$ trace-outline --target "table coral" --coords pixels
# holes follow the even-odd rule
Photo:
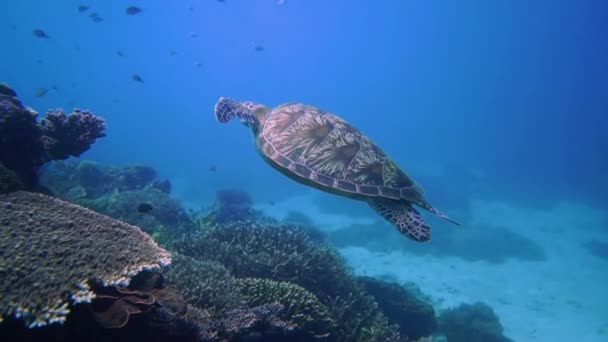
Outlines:
[[[157,245],[152,238],[136,227],[61,200],[41,194],[19,191],[0,196],[0,283],[0,316],[13,316],[24,319],[30,327],[43,326],[52,323],[63,323],[70,310],[70,305],[82,302],[89,302],[96,296],[91,290],[91,282],[98,283],[104,286],[127,285],[131,278],[143,270],[160,268],[171,261],[170,253]]]

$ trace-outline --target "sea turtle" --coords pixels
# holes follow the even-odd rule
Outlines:
[[[430,227],[412,205],[416,205],[459,226],[459,224],[437,210],[423,197],[422,189],[389,157],[363,133],[341,118],[314,106],[301,103],[287,103],[271,108],[265,105],[249,101],[237,101],[227,97],[221,97],[215,105],[215,118],[221,123],[226,123],[235,118],[239,118],[244,125],[252,129],[256,148],[265,161],[277,170],[298,182],[329,193],[367,202],[376,212],[392,224],[403,234],[416,241],[426,241],[430,239]]]

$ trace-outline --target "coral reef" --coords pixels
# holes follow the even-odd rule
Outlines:
[[[25,188],[15,173],[11,170],[7,168],[0,162],[0,194],[5,194],[19,190]]]
[[[210,317],[220,317],[228,311],[243,306],[244,300],[241,295],[237,281],[226,268],[217,262],[208,260],[199,260],[174,252],[172,255],[172,263],[165,273],[168,283],[178,288],[183,296],[187,303],[206,310]]]
[[[135,225],[152,234],[161,242],[166,241],[175,236],[195,229],[195,223],[187,212],[182,207],[179,202],[170,196],[170,183],[166,180],[162,181],[157,178],[157,173],[153,168],[139,165],[132,165],[119,167],[103,166],[91,161],[84,160],[79,162],[56,162],[52,166],[45,168],[41,174],[40,182],[54,192],[57,196],[122,221]],[[153,209],[145,213],[138,212],[138,206],[142,203],[149,203]]]
[[[105,136],[105,121],[91,112],[77,109],[66,115],[62,110],[50,110],[44,118],[38,120],[38,113],[31,109],[24,106],[18,98],[16,93],[5,84],[0,89],[0,162],[16,173],[22,183],[30,189],[37,185],[37,171],[43,164],[53,160],[61,160],[73,156],[78,157],[85,151],[98,139]]]
[[[91,301],[95,296],[90,287],[90,282],[97,282],[105,286],[126,285],[130,278],[143,270],[159,268],[170,263],[170,253],[157,245],[152,238],[136,227],[110,218],[87,209],[46,195],[20,191],[0,196],[0,271],[2,275],[0,286],[0,317],[13,316],[24,319],[31,327],[57,322],[63,323],[70,311],[69,304]]]
[[[245,278],[238,280],[239,287],[248,305],[254,307],[260,305],[273,303],[277,302],[283,305],[284,309],[280,315],[281,319],[290,323],[295,327],[307,333],[311,337],[324,337],[328,335],[332,328],[334,322],[326,307],[320,302],[316,296],[300,286],[287,282],[279,282],[268,279],[254,278]]]
[[[484,303],[480,302],[470,304],[463,304],[455,308],[449,309],[442,312],[439,317],[439,329],[447,338],[451,342],[508,342],[512,340],[503,335],[503,328],[497,316],[491,307]]]
[[[298,285],[315,295],[327,309],[335,323],[329,334],[329,340],[336,341],[396,340],[398,334],[395,327],[389,324],[372,297],[366,294],[347,267],[345,262],[336,250],[320,242],[311,239],[304,227],[282,224],[268,220],[258,219],[254,221],[239,221],[209,226],[202,231],[175,241],[168,247],[172,250],[199,260],[213,260],[225,266],[236,278],[264,278]]]
[[[253,209],[253,202],[249,194],[244,191],[236,189],[223,189],[216,192],[216,199],[211,209],[211,213],[205,218],[205,222],[218,223],[226,223],[236,221],[244,221],[255,220],[259,215],[259,213]]]
[[[373,296],[382,311],[386,316],[390,322],[399,326],[400,335],[410,340],[414,340],[432,335],[437,327],[437,321],[435,315],[435,311],[432,305],[418,296],[407,288],[396,283],[379,280],[371,277],[359,277],[358,279],[368,293]]]

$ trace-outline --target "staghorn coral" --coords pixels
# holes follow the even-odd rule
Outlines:
[[[439,317],[439,330],[446,335],[448,341],[453,342],[508,342],[512,340],[503,335],[503,328],[498,317],[490,306],[481,302],[477,302],[472,304],[462,304],[458,307],[446,310],[441,313]]]
[[[0,291],[0,317],[13,316],[24,319],[30,327],[41,326],[56,322],[63,323],[70,311],[69,304],[88,302],[95,298],[95,293],[91,291],[90,283],[98,283],[104,286],[126,285],[133,276],[146,269],[157,269],[171,262],[170,253],[157,245],[152,238],[136,227],[110,218],[87,209],[49,196],[22,191],[18,191],[7,195],[0,195]]]
[[[85,151],[99,138],[105,136],[105,121],[91,112],[77,109],[67,115],[60,110],[53,110],[48,112],[45,118],[38,120],[38,113],[31,109],[25,107],[18,98],[16,92],[5,85],[1,85],[0,93],[0,161],[8,168],[14,171],[25,185],[32,188],[38,184],[37,171],[43,164],[53,160],[65,159],[71,156],[79,156]]]
[[[399,325],[400,335],[408,338],[412,340],[432,335],[437,326],[437,323],[433,306],[420,298],[412,291],[396,283],[379,280],[371,277],[363,277],[357,278],[367,293],[373,296],[379,306],[390,322]]]
[[[278,281],[285,281],[299,285],[315,295],[328,309],[332,318],[336,323],[330,332],[331,341],[355,341],[396,340],[398,335],[395,328],[386,322],[372,297],[367,295],[356,281],[344,260],[336,250],[321,242],[311,239],[306,229],[300,226],[282,224],[268,220],[258,219],[254,221],[237,221],[205,227],[204,231],[186,236],[172,243],[171,249],[199,260],[211,260],[221,263],[237,278],[266,278]],[[366,338],[356,339],[365,332]]]
[[[209,316],[218,317],[227,311],[240,307],[244,302],[239,290],[236,280],[225,267],[214,261],[200,261],[177,253],[173,253],[172,258],[172,263],[165,273],[168,283],[178,288],[183,296],[186,302],[190,304],[205,310]]]
[[[278,303],[274,303],[248,308],[241,308],[232,310],[227,313],[226,317],[201,325],[200,341],[248,341],[253,339],[264,341],[282,341],[289,340],[290,333],[294,328],[288,323],[281,320],[279,316],[284,307]]]
[[[283,305],[284,309],[279,317],[284,320],[292,324],[295,328],[299,329],[312,337],[324,337],[328,335],[334,324],[333,320],[326,307],[320,302],[316,296],[300,286],[287,282],[279,282],[268,279],[254,278],[244,278],[238,280],[240,290],[249,306],[256,306],[264,304],[269,304],[277,302]]]

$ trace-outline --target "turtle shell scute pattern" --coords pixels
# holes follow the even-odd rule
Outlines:
[[[395,199],[417,200],[422,197],[419,188],[390,158],[364,134],[344,120],[332,114],[313,106],[295,103],[283,105],[275,108],[265,121],[259,136],[259,145],[266,156],[282,167],[297,175],[311,180],[322,186],[333,188],[348,193],[369,196],[378,196]]]

